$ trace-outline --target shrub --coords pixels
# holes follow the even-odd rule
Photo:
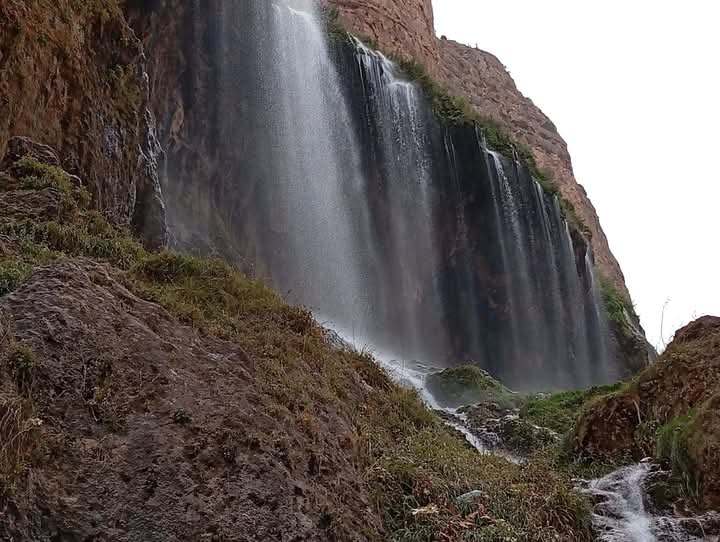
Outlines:
[[[7,361],[8,367],[17,387],[18,391],[24,395],[30,395],[34,380],[34,374],[36,363],[36,359],[32,350],[28,347],[24,345],[18,345],[8,354]]]
[[[32,407],[28,402],[18,399],[9,399],[0,397],[0,499],[11,487],[15,479],[27,469],[31,455],[37,444],[37,430],[42,424],[41,420],[33,416]]]
[[[631,333],[630,325],[628,318],[637,320],[638,316],[632,303],[627,297],[620,293],[610,280],[605,277],[601,276],[600,281],[601,292],[607,316],[610,321],[620,326],[623,331],[627,334]]]
[[[27,279],[31,272],[31,266],[17,259],[6,259],[0,261],[0,296],[6,295],[14,290],[23,282]]]

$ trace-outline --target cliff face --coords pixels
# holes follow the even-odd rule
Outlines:
[[[433,10],[431,0],[329,0],[329,3],[337,9],[343,22],[359,36],[373,40],[381,49],[391,54],[408,59],[414,59],[423,63],[435,76],[440,63],[439,52],[435,36]]]
[[[621,268],[611,251],[596,212],[584,189],[575,179],[567,146],[550,119],[518,90],[511,76],[499,60],[491,54],[453,41],[435,38],[431,2],[427,0],[374,0],[370,2],[356,2],[348,0],[328,0],[341,14],[343,22],[355,33],[368,36],[377,42],[380,48],[390,53],[413,57],[424,64],[430,73],[453,94],[466,97],[480,114],[494,120],[511,133],[516,140],[529,146],[540,169],[550,171],[563,197],[570,202],[591,233],[593,251],[598,268],[621,292],[628,294]]]
[[[86,179],[95,199],[95,205],[117,224],[134,224],[150,245],[158,246],[164,242],[164,212],[157,176],[157,157],[160,150],[154,138],[154,122],[147,110],[148,90],[142,48],[127,24],[119,7],[111,3],[91,2],[79,4],[61,0],[52,10],[39,1],[0,3],[0,154],[4,153],[11,135],[29,136],[59,149],[66,170]]]

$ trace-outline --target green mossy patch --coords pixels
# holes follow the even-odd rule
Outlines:
[[[633,303],[624,295],[606,278],[601,276],[600,281],[601,291],[607,316],[610,321],[618,325],[623,329],[625,333],[631,333],[630,324],[628,318],[638,319]]]
[[[536,425],[548,428],[560,434],[564,434],[571,430],[584,406],[593,399],[618,391],[622,386],[621,382],[613,385],[594,387],[587,390],[578,390],[566,391],[550,394],[539,394],[526,399],[520,410],[520,416]]]
[[[690,440],[695,430],[695,424],[696,414],[695,410],[691,410],[686,415],[675,417],[657,430],[656,439],[656,457],[670,467],[674,476],[681,481],[683,489],[690,498],[697,499],[700,493],[700,476],[690,452]]]
[[[57,166],[46,164],[27,154],[13,165],[13,172],[19,179],[21,188],[27,190],[41,190],[47,188],[54,188],[61,193],[64,210],[71,210],[79,207],[84,208],[90,204],[91,197],[88,191],[83,187],[73,183],[69,174]]]

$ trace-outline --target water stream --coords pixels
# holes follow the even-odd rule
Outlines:
[[[580,487],[580,491],[590,496],[596,504],[593,515],[593,524],[598,540],[605,542],[694,542],[718,540],[717,531],[713,535],[705,531],[704,523],[720,523],[712,514],[705,517],[688,517],[654,514],[649,508],[649,498],[646,490],[648,478],[658,467],[649,462],[644,462],[639,464],[624,467],[602,478],[585,483]]]

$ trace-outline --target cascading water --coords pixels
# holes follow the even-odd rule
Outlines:
[[[419,86],[406,80],[392,62],[356,41],[330,45],[310,0],[240,1],[224,3],[220,15],[208,25],[208,56],[212,59],[205,99],[216,113],[199,137],[209,140],[213,159],[175,151],[167,175],[183,177],[182,163],[197,159],[210,173],[208,181],[175,177],[166,186],[170,225],[180,246],[220,252],[267,279],[292,301],[309,306],[319,318],[395,358],[439,366],[474,361],[516,388],[548,388],[581,386],[613,380],[614,371],[586,242],[573,234],[563,218],[558,199],[545,193],[524,166],[488,149],[475,126],[445,126],[436,119]]]
[[[717,540],[717,536],[705,532],[703,526],[705,522],[718,524],[714,514],[710,513],[705,517],[682,517],[652,514],[647,507],[648,498],[645,487],[648,477],[657,467],[646,462],[621,468],[600,479],[591,481],[581,488],[582,492],[588,494],[596,503],[593,519],[594,530],[598,540],[605,542],[695,542]]]

